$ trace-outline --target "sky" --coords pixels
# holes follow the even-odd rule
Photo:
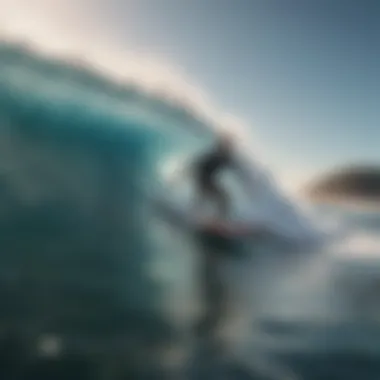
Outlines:
[[[205,91],[221,109],[239,117],[248,125],[257,144],[264,153],[267,165],[291,182],[296,182],[337,166],[361,163],[380,163],[380,136],[378,99],[380,99],[380,5],[377,1],[325,0],[311,1],[291,0],[77,0],[0,0],[1,9],[0,24],[7,29],[29,38],[50,41],[63,41],[74,46],[80,39],[88,46],[111,46],[120,51],[133,52],[143,57],[151,57],[176,69]]]

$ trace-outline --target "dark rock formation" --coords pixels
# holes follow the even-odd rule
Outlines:
[[[318,179],[309,185],[307,189],[307,194],[313,198],[319,199],[322,198],[343,198],[341,199],[354,198],[359,200],[380,201],[380,166],[356,166],[335,171]]]

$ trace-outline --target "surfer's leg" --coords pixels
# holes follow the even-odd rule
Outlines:
[[[195,191],[194,208],[196,215],[200,215],[204,214],[204,209],[208,202],[213,200],[214,198],[214,193],[212,184],[206,179],[201,179],[197,180]]]
[[[203,187],[200,185],[198,185],[196,189],[194,198],[193,203],[193,211],[194,209],[196,215],[200,215],[202,214],[202,210],[206,202],[207,198],[207,194]]]
[[[226,218],[228,216],[229,212],[229,198],[227,193],[222,187],[215,185],[214,185],[212,189],[214,199],[215,199],[217,203],[218,211],[222,218]]]
[[[225,302],[224,295],[224,287],[219,272],[220,258],[217,252],[211,252],[206,248],[201,270],[201,287],[203,301],[205,310],[203,315],[196,325],[196,331],[199,336],[212,337],[218,329],[220,321],[224,315],[223,311]]]

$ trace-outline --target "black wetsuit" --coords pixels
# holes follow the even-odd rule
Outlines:
[[[226,301],[226,295],[222,280],[219,276],[218,268],[220,264],[220,256],[211,249],[209,244],[201,243],[205,251],[202,269],[201,286],[203,290],[203,298],[206,308],[205,313],[197,322],[195,326],[195,332],[201,336],[209,335],[211,338],[217,330],[226,312],[224,308]],[[201,199],[204,197],[209,197],[217,202],[220,216],[226,216],[229,212],[229,197],[217,180],[218,174],[223,170],[230,167],[232,161],[230,152],[219,149],[215,150],[201,157],[196,164],[196,173],[195,171],[197,185]]]
[[[217,176],[219,172],[229,166],[231,162],[230,153],[216,150],[212,152],[203,156],[198,162],[196,166],[196,173],[198,184],[203,191],[212,192],[218,192],[219,188],[218,184],[216,182]]]

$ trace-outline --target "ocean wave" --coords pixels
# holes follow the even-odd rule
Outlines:
[[[192,239],[188,235],[165,231],[161,221],[151,213],[146,194],[162,181],[161,170],[162,164],[190,147],[200,148],[212,142],[216,131],[232,125],[198,100],[192,100],[168,89],[155,89],[136,79],[124,82],[72,60],[53,57],[23,46],[4,42],[0,47],[0,190],[2,195],[0,244],[3,252],[1,269],[4,288],[13,289],[12,284],[18,284],[21,294],[30,294],[30,283],[34,284],[36,297],[47,288],[44,304],[30,304],[20,297],[16,307],[3,310],[3,317],[19,321],[26,326],[37,326],[41,334],[52,333],[66,336],[66,344],[81,344],[105,337],[112,343],[119,334],[137,335],[145,342],[160,339],[177,328],[173,325],[174,315],[163,309],[163,287],[169,282],[170,274],[177,273],[185,283],[176,296],[183,299],[193,281],[189,270],[194,260],[179,260],[161,269],[161,278],[157,268],[158,256],[174,257],[169,252],[195,253]],[[291,235],[295,237],[302,235],[305,225],[302,213],[286,197],[257,161],[249,155],[250,147],[242,144],[246,152],[241,167],[256,197],[251,197],[261,220],[272,223],[279,231],[297,221]],[[10,305],[16,296],[11,290],[2,297]],[[195,317],[196,307],[184,317],[188,320]],[[184,323],[180,317],[175,323]]]

